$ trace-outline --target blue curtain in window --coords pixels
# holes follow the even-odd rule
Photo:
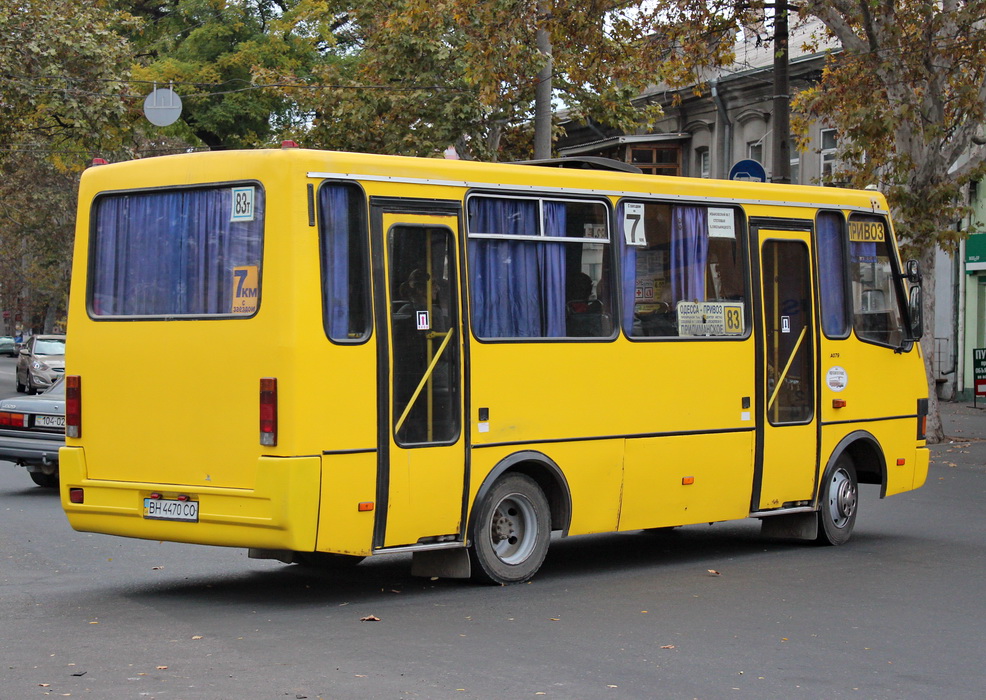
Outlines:
[[[687,206],[673,206],[672,211],[671,242],[671,278],[672,306],[681,300],[705,300],[705,275],[708,253],[708,237],[707,216],[705,207]]]
[[[544,337],[563,337],[567,335],[566,322],[566,267],[565,260],[566,248],[565,244],[538,244],[541,252],[544,287]],[[562,203],[544,202],[544,235],[548,237],[565,237],[567,232],[566,206]]]
[[[489,338],[506,337],[537,337],[541,335],[541,308],[542,304],[537,244],[524,241],[485,239],[469,239],[470,291],[474,327],[477,336]],[[536,235],[538,231],[538,207],[536,201],[483,198],[472,198],[469,203],[469,224],[471,232],[522,235]]]
[[[327,185],[320,189],[319,201],[321,246],[323,278],[323,300],[329,337],[334,340],[347,340],[350,328],[349,304],[350,246],[351,235],[349,196],[350,190],[347,186]]]
[[[253,222],[230,222],[232,195],[229,189],[156,192],[104,197],[97,203],[91,307],[95,315],[201,315],[231,313],[233,297],[233,268],[250,265],[260,266],[264,208],[262,192],[257,188]]]
[[[838,336],[847,332],[849,324],[846,297],[846,285],[845,281],[846,269],[843,239],[843,219],[841,215],[825,211],[818,216],[817,223],[818,260],[821,283],[821,306],[823,329],[827,335]]]

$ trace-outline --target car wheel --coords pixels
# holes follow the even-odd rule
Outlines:
[[[31,478],[37,486],[48,488],[56,488],[59,484],[58,474],[47,474],[43,472],[28,472]]]

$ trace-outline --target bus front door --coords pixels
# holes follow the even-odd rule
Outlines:
[[[379,435],[378,506],[374,540],[375,548],[439,543],[461,540],[465,483],[465,457],[462,433],[462,344],[458,288],[457,216],[379,212],[377,241],[384,253],[383,269],[377,269],[377,332],[380,369],[378,375]]]
[[[807,231],[786,231],[759,229],[757,235],[762,285],[762,378],[758,420],[758,460],[756,472],[759,489],[755,489],[752,506],[755,511],[809,505],[813,497],[817,470],[817,420],[815,408],[815,332],[810,235]]]

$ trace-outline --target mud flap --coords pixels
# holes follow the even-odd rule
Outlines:
[[[413,553],[411,572],[412,576],[464,579],[471,577],[471,569],[470,560],[467,548],[461,548],[419,551]]]
[[[761,519],[761,536],[770,538],[789,539],[816,540],[818,536],[818,515],[816,511],[807,513],[797,513],[765,517]]]

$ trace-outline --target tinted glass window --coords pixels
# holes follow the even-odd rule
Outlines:
[[[468,202],[470,294],[474,334],[481,338],[564,338],[609,337],[612,333],[613,283],[610,272],[608,210],[603,203],[475,196]]]
[[[325,332],[330,339],[337,342],[361,341],[369,335],[370,327],[367,249],[366,205],[364,195],[358,186],[348,184],[328,183],[320,187],[318,200],[323,313]]]
[[[619,207],[617,217],[624,232],[620,237],[623,261],[623,324],[626,333],[632,337],[742,336],[746,330],[745,266],[741,236],[742,215],[734,208],[660,203],[624,202]]]
[[[829,337],[838,338],[846,337],[849,332],[849,318],[846,277],[847,273],[844,228],[845,221],[842,215],[834,212],[821,212],[817,218],[816,232],[818,255],[820,298],[823,332]]]
[[[103,196],[95,203],[91,261],[89,309],[93,316],[152,316],[253,315],[259,303],[264,216],[264,191],[257,185],[128,193]]]

